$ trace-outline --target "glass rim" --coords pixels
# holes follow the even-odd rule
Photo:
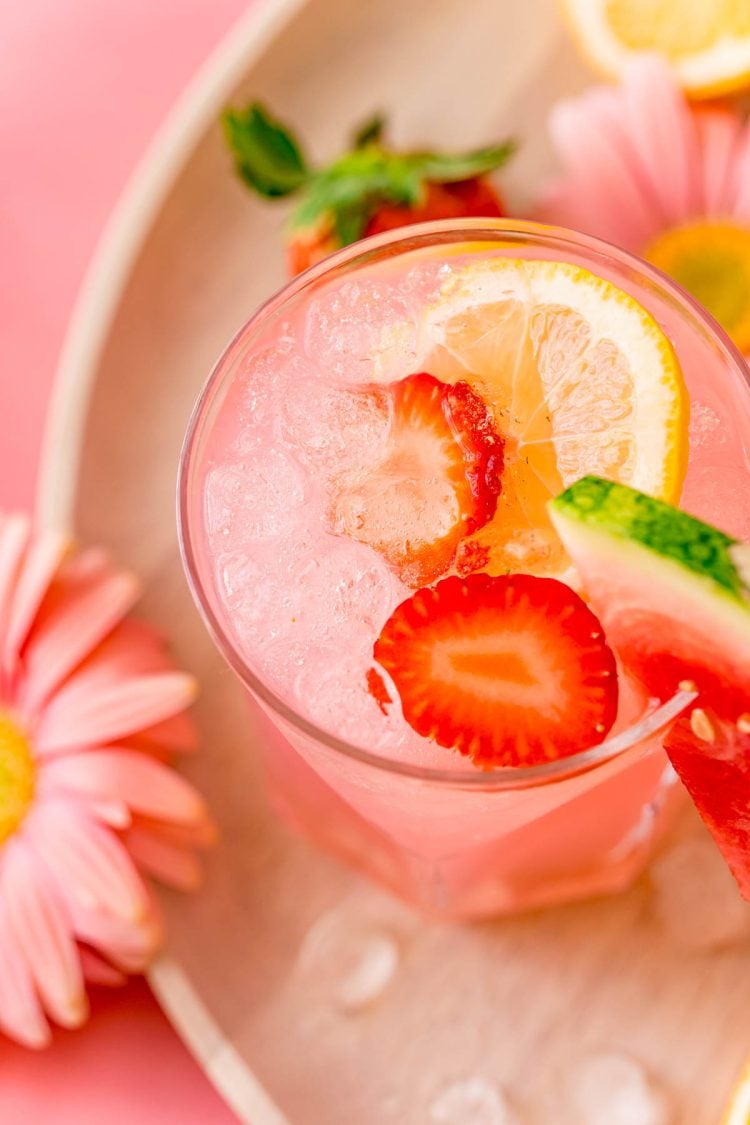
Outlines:
[[[441,768],[400,761],[343,739],[299,713],[251,669],[215,613],[198,567],[191,528],[190,508],[193,456],[203,431],[203,421],[214,394],[248,338],[292,298],[330,274],[371,261],[427,247],[477,238],[483,233],[497,243],[506,235],[513,241],[555,245],[558,249],[570,246],[572,254],[584,250],[608,260],[620,268],[636,272],[664,292],[711,336],[747,386],[749,382],[741,354],[721,327],[693,297],[658,268],[603,240],[564,228],[522,220],[478,218],[421,223],[362,240],[335,252],[288,282],[255,310],[229,341],[212,368],[194,406],[181,449],[177,486],[177,516],[179,547],[191,594],[218,650],[246,688],[274,714],[301,733],[334,752],[378,770],[452,787],[484,790],[529,788],[568,778],[611,761],[663,729],[696,698],[695,693],[679,691],[624,730],[600,743],[562,758],[532,766],[500,767],[490,770]]]

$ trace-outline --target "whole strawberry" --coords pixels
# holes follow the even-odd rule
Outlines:
[[[250,188],[268,199],[296,194],[299,200],[286,229],[288,272],[294,276],[332,252],[365,236],[423,221],[468,217],[497,217],[503,214],[501,200],[485,175],[505,163],[515,147],[511,141],[461,154],[392,151],[383,142],[383,119],[377,116],[356,135],[353,149],[322,168],[311,168],[290,130],[271,118],[262,106],[255,102],[242,110],[227,110],[223,117],[226,139],[234,156],[237,173]]]

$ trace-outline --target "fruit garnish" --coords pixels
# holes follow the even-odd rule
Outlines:
[[[750,607],[742,574],[735,561],[738,547],[732,538],[675,508],[623,486],[596,478],[585,478],[550,504],[553,521],[581,576],[591,602],[625,666],[642,680],[649,692],[666,700],[680,689],[699,693],[691,710],[672,727],[664,748],[734,875],[744,896],[750,898]]]
[[[499,196],[484,176],[505,164],[515,145],[510,141],[460,154],[428,152],[395,152],[383,142],[384,120],[378,116],[357,132],[353,149],[321,168],[311,167],[292,131],[271,117],[262,105],[254,102],[241,110],[227,109],[223,118],[226,140],[234,156],[236,172],[251,189],[269,199],[297,194],[299,200],[288,224],[286,234],[289,274],[297,274],[328,254],[363,237],[416,222],[463,217],[499,217],[503,212]]]
[[[557,580],[517,574],[500,578],[479,574],[463,579],[453,576],[418,591],[394,610],[374,646],[375,660],[388,672],[400,698],[404,717],[418,733],[467,756],[479,767],[528,766],[561,758],[602,742],[616,717],[618,692],[615,660],[597,618],[573,590]]]
[[[700,707],[709,707],[733,722],[750,709],[750,602],[733,556],[736,540],[670,505],[613,482],[587,476],[549,504],[553,522],[582,579],[587,596],[624,664],[645,683],[652,694],[668,700],[684,682],[696,685]]]
[[[658,52],[668,59],[678,83],[693,97],[712,97],[745,87],[750,83],[750,21],[745,3],[702,2],[686,4],[668,0],[562,0],[562,7],[573,33],[583,52],[598,69],[611,77],[620,75],[629,61],[639,52]]]
[[[711,833],[744,898],[750,900],[750,821],[748,817],[750,802],[750,715],[738,724],[721,718],[714,711],[698,706],[689,715],[679,719],[668,732],[664,745],[671,762],[683,783],[701,817]]]
[[[389,707],[393,702],[383,678],[375,668],[369,668],[366,674],[366,682],[368,690],[371,695],[375,700],[379,708],[383,714],[387,714]]]
[[[427,373],[417,373],[377,390],[390,398],[392,417],[389,443],[381,462],[338,480],[328,516],[332,530],[370,545],[390,562],[404,582],[415,587],[430,583],[445,574],[452,564],[461,540],[493,516],[501,486],[503,447],[486,404],[467,383],[445,384]]]
[[[421,353],[426,367],[444,380],[467,379],[493,408],[497,429],[506,441],[503,489],[494,519],[462,546],[458,562],[460,573],[468,573],[477,560],[486,559],[483,567],[493,574],[517,571],[559,575],[569,564],[546,510],[547,501],[585,473],[592,471],[669,500],[678,500],[687,463],[688,396],[673,348],[651,315],[629,295],[581,267],[562,262],[497,258],[469,264],[446,283],[442,297],[425,315],[421,330]]]

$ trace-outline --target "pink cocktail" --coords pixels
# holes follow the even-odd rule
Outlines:
[[[410,581],[409,561],[396,567],[372,535],[360,535],[350,497],[366,491],[393,433],[388,389],[425,368],[425,319],[466,265],[501,258],[572,263],[614,283],[647,309],[673,343],[689,393],[691,413],[689,457],[681,504],[738,537],[750,537],[750,510],[741,502],[750,482],[746,443],[750,438],[750,399],[744,363],[725,336],[691,299],[651,267],[590,238],[522,223],[487,224],[473,220],[449,226],[434,224],[352,247],[294,281],[250,319],[222,355],[196,408],[183,455],[180,486],[181,526],[186,565],[197,600],[222,652],[271,720],[262,747],[273,800],[293,827],[429,912],[458,918],[489,915],[621,889],[641,870],[675,796],[673,774],[661,747],[661,733],[687,699],[650,700],[623,675],[618,718],[606,741],[558,760],[536,765],[479,770],[458,754],[416,733],[396,705],[383,708],[372,689],[373,647],[387,619],[420,581]],[[493,571],[515,559],[519,570],[543,564],[549,530],[542,526],[515,536]],[[441,496],[427,493],[425,521],[433,528]]]

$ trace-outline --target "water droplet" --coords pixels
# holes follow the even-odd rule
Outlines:
[[[346,1014],[355,1014],[369,1007],[381,998],[397,971],[400,955],[397,939],[393,933],[369,919],[358,919],[351,910],[338,908],[326,913],[313,926],[305,937],[299,954],[298,965],[305,977],[314,980],[317,988],[322,989],[331,1006]]]
[[[520,1120],[508,1101],[503,1091],[480,1076],[473,1076],[448,1085],[440,1091],[429,1106],[429,1120],[437,1125],[520,1125]]]
[[[641,1065],[630,1057],[617,1053],[596,1053],[578,1061],[568,1073],[566,1107],[570,1117],[564,1118],[578,1125],[639,1125],[668,1125],[672,1114],[665,1093],[652,1080]]]

